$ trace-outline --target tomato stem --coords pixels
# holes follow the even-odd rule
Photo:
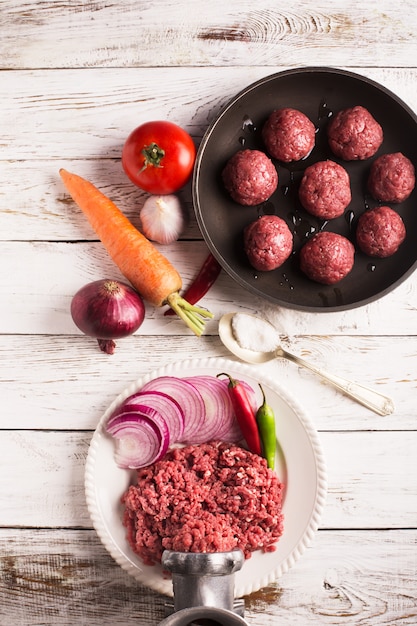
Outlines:
[[[142,149],[142,153],[144,157],[144,163],[141,171],[143,171],[149,166],[158,167],[164,167],[161,165],[161,161],[165,155],[165,150],[161,148],[154,141],[152,143]]]

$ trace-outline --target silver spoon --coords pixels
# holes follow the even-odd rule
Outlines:
[[[275,358],[285,358],[314,372],[320,376],[324,380],[330,383],[344,393],[368,408],[380,415],[388,415],[394,412],[394,405],[391,399],[371,389],[354,382],[345,379],[326,372],[301,358],[291,353],[279,346],[272,351],[266,352],[259,352],[244,348],[240,346],[233,333],[232,322],[235,313],[230,313],[222,316],[219,322],[219,334],[222,342],[228,350],[243,361],[255,364],[263,363],[271,360]],[[262,319],[262,322],[270,326],[272,332],[276,332],[275,328],[267,321]],[[261,319],[251,315],[255,319]]]

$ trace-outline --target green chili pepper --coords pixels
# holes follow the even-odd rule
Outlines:
[[[274,469],[275,464],[276,442],[275,416],[272,407],[266,403],[265,393],[260,383],[259,385],[263,398],[263,402],[257,411],[256,416],[256,420],[258,427],[262,445],[263,455],[267,461],[268,468]]]

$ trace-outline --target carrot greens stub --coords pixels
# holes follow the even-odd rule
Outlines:
[[[214,256],[210,252],[209,254],[203,263],[194,280],[184,293],[183,296],[189,304],[196,304],[208,291],[215,282],[221,271],[221,266]],[[173,315],[173,310],[169,309],[163,314],[166,316]]]

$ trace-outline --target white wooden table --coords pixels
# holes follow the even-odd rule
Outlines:
[[[143,120],[169,119],[189,130],[197,143],[223,104],[252,81],[292,66],[330,65],[364,74],[397,93],[412,108],[417,111],[417,7],[414,0],[367,2],[344,0],[282,4],[268,0],[236,0],[203,2],[122,0],[116,3],[1,0],[0,157],[1,320],[0,371],[1,408],[0,461],[0,623],[8,626],[157,625],[164,616],[164,597],[138,584],[111,559],[92,528],[84,497],[84,465],[91,436],[103,412],[118,393],[139,376],[175,360],[193,357],[228,356],[217,335],[218,317],[231,310],[262,311],[271,306],[252,297],[223,272],[203,302],[216,316],[199,340],[178,320],[148,306],[144,324],[134,336],[120,342],[114,356],[104,355],[74,327],[68,309],[76,289],[94,279],[118,275],[80,212],[70,203],[57,174],[61,166],[86,176],[120,204],[135,224],[144,195],[125,178],[120,165],[121,148],[128,133]],[[417,292],[415,274],[389,295],[365,307],[342,313],[308,314],[276,309],[282,320],[292,350],[344,376],[374,387],[394,398],[396,409],[392,416],[379,417],[320,382],[316,376],[285,361],[260,366],[296,395],[318,429],[328,466],[328,499],[315,541],[293,568],[274,584],[246,598],[246,619],[256,626],[399,625],[417,624],[417,440],[416,401],[417,344],[416,325]],[[163,250],[189,284],[208,251],[193,218],[181,240]],[[192,215],[190,188],[183,193]]]

